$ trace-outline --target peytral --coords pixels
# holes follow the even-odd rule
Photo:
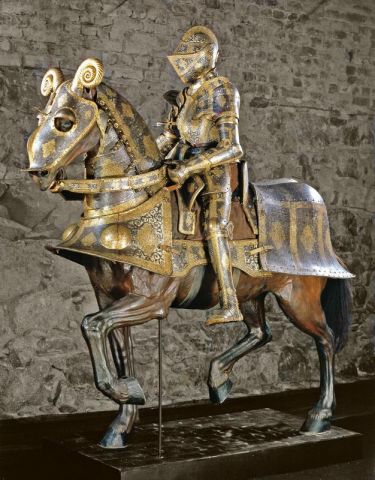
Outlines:
[[[249,184],[245,162],[239,162],[242,152],[238,139],[238,92],[228,79],[216,75],[217,39],[206,27],[194,27],[185,34],[171,60],[187,87],[180,93],[167,92],[172,109],[163,133],[156,142],[140,115],[128,101],[113,89],[103,84],[104,67],[98,59],[87,59],[81,64],[72,80],[65,80],[60,70],[50,68],[42,80],[42,92],[49,100],[28,142],[29,172],[40,189],[62,194],[65,200],[83,200],[83,217],[65,230],[62,243],[51,250],[85,266],[98,299],[99,311],[83,318],[82,331],[90,352],[96,386],[104,394],[119,404],[119,413],[100,442],[103,447],[119,448],[124,447],[137,415],[137,406],[145,401],[142,389],[135,377],[130,327],[152,320],[166,318],[170,307],[209,309],[220,303],[220,309],[211,312],[209,324],[243,320],[248,332],[229,349],[211,361],[208,383],[211,401],[221,403],[226,399],[232,387],[230,373],[237,360],[271,340],[271,333],[264,314],[264,298],[272,292],[288,319],[315,340],[320,361],[321,389],[319,401],[308,414],[301,430],[309,432],[321,432],[329,429],[335,402],[333,373],[334,355],[346,343],[350,322],[350,274],[333,252],[330,239],[327,213],[321,196],[308,185],[288,179]],[[85,153],[85,177],[78,180],[66,178],[65,167]],[[111,361],[116,366],[116,375],[111,367]]]

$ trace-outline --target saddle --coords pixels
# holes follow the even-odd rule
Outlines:
[[[257,218],[255,204],[255,198],[252,191],[249,190],[248,172],[246,162],[242,162],[231,165],[231,183],[232,197],[230,227],[230,239],[243,239],[256,238],[258,234]],[[204,221],[202,217],[203,208],[200,195],[205,187],[205,183],[199,175],[195,175],[186,181],[182,188],[175,192],[177,203],[178,219],[177,224],[179,232],[175,232],[174,237],[178,237],[178,233],[189,236],[188,238],[198,240],[204,240],[204,235],[203,231]]]

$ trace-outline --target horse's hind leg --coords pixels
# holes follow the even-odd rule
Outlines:
[[[208,381],[209,393],[211,401],[215,403],[222,403],[228,396],[232,387],[232,382],[229,377],[234,365],[239,359],[253,350],[259,348],[269,342],[272,338],[268,325],[265,318],[264,305],[264,294],[256,299],[241,305],[241,310],[243,314],[245,323],[248,329],[247,334],[232,347],[215,358],[211,361]]]
[[[335,347],[334,336],[326,321],[324,312],[320,301],[321,293],[325,284],[325,279],[317,277],[299,277],[295,276],[292,282],[292,289],[290,286],[283,291],[277,293],[279,305],[290,320],[302,331],[310,335],[315,341],[319,357],[320,365],[320,397],[318,402],[313,409],[309,411],[301,430],[305,432],[318,433],[328,430],[330,427],[333,410],[335,406],[334,385],[334,363]]]

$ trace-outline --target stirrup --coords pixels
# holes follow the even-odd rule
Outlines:
[[[222,308],[214,310],[209,316],[206,321],[206,325],[212,325],[216,324],[243,321],[243,317],[238,307],[230,307],[228,308]]]

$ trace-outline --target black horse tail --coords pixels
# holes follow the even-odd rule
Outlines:
[[[349,332],[352,321],[352,316],[351,312],[352,306],[352,294],[351,283],[349,279],[338,279],[328,278],[327,283],[321,295],[321,301],[327,323],[333,332],[335,339],[335,351],[338,352],[344,347],[348,339]]]

